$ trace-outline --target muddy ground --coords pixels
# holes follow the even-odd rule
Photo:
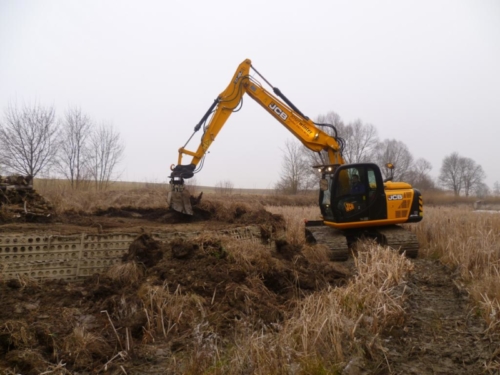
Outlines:
[[[404,326],[388,332],[385,338],[385,344],[387,348],[387,366],[386,373],[405,374],[500,374],[500,336],[488,331],[484,321],[473,307],[463,284],[453,272],[436,260],[424,259],[414,259],[415,268],[408,285],[410,296],[406,309],[408,318]]]
[[[139,235],[123,258],[124,267],[115,274],[96,275],[79,282],[54,281],[40,282],[23,278],[0,282],[0,374],[91,374],[95,373],[128,374],[162,374],[170,356],[188,352],[198,336],[202,343],[216,339],[222,342],[232,336],[239,323],[267,329],[283,320],[285,312],[291,309],[298,299],[330,286],[342,286],[351,275],[352,263],[313,263],[304,256],[301,248],[280,240],[260,257],[253,257],[246,263],[235,259],[225,238],[208,235],[161,244],[152,239],[148,232],[213,230],[251,224],[262,225],[263,244],[272,233],[278,238],[285,227],[282,218],[262,210],[236,204],[226,207],[206,202],[189,220],[162,209],[146,209],[126,208],[102,210],[91,215],[73,212],[52,217],[49,223],[11,222],[0,225],[0,233],[43,231],[61,234],[81,233],[133,232]],[[386,363],[367,364],[348,374],[471,374],[498,373],[500,358],[500,339],[486,331],[484,323],[472,309],[467,294],[454,274],[436,261],[424,259],[414,259],[415,268],[408,285],[407,319],[404,326],[384,332],[383,339],[386,350]],[[159,306],[157,296],[169,301],[169,306]],[[169,322],[166,326],[158,323],[160,315]],[[196,324],[202,318],[207,323],[202,327]]]

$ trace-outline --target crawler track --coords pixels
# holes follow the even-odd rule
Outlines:
[[[405,252],[407,257],[412,258],[417,258],[418,254],[419,246],[416,234],[413,233],[399,226],[392,226],[390,227],[376,228],[379,235],[379,242],[383,245],[388,246],[397,250],[401,253]]]
[[[306,228],[306,236],[309,243],[319,243],[327,246],[329,250],[329,256],[331,261],[344,261],[348,259],[350,253],[346,237],[342,231],[326,226],[314,226]]]
[[[415,234],[399,226],[378,227],[367,231],[342,231],[323,225],[317,226],[308,226],[306,229],[306,237],[309,243],[317,243],[325,245],[329,248],[331,261],[344,261],[348,259],[350,253],[349,246],[353,244],[358,240],[362,238],[372,238],[377,240],[377,242],[384,246],[388,246],[402,253],[405,252],[406,256],[410,258],[416,258],[418,255],[419,245]]]

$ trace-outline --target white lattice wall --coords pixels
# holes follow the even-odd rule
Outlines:
[[[38,279],[63,279],[70,280],[89,276],[93,274],[102,272],[115,263],[120,263],[123,255],[128,252],[130,244],[138,235],[137,233],[91,234],[82,234],[76,235],[16,234],[0,234],[0,278],[5,279],[11,279],[23,275]],[[260,241],[260,229],[257,225],[218,231],[220,235],[227,235],[237,239],[245,240]],[[152,236],[158,240],[164,242],[177,237],[183,238],[196,236],[203,232],[177,232],[175,233],[156,233]]]

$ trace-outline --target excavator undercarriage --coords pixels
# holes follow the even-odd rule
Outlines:
[[[370,239],[374,240],[381,245],[390,247],[396,250],[401,254],[403,253],[410,258],[416,258],[418,255],[419,246],[416,235],[402,227],[397,225],[382,227],[377,227],[369,230],[365,229],[361,230],[344,230],[336,229],[326,225],[321,221],[306,222],[306,242],[313,244],[319,243],[324,245],[328,248],[330,260],[335,261],[346,261],[354,248],[357,241],[365,239]]]

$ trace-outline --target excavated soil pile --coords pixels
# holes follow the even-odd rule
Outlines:
[[[73,209],[69,209],[44,218],[39,217],[40,221],[28,222],[19,213],[15,219],[11,215],[5,216],[5,220],[0,219],[0,233],[48,232],[60,235],[87,233],[116,233],[121,232],[132,233],[186,231],[221,230],[236,227],[256,224],[262,227],[263,234],[269,238],[274,234],[284,231],[285,221],[281,216],[273,214],[265,210],[258,204],[249,204],[234,202],[214,202],[207,200],[194,207],[194,216],[180,214],[165,207],[154,207],[118,206],[98,209],[91,213]],[[0,212],[11,212],[2,208]],[[48,220],[51,225],[45,225]]]
[[[120,373],[120,367],[147,365],[152,358],[146,347],[161,344],[167,353],[180,353],[189,351],[196,340],[217,337],[220,342],[229,342],[241,326],[266,329],[283,320],[287,312],[300,298],[329,286],[343,284],[348,276],[346,271],[332,263],[315,263],[307,259],[299,248],[282,241],[275,247],[206,233],[193,238],[179,238],[166,243],[157,242],[147,234],[140,235],[131,245],[121,264],[112,267],[106,275],[95,275],[81,282],[50,281],[37,283],[32,280],[19,279],[0,284],[2,307],[0,311],[0,373],[38,374],[65,364],[64,369],[82,374],[101,372],[109,360],[117,355],[106,367],[108,371],[114,368]]]
[[[0,224],[15,222],[49,222],[53,216],[53,208],[48,202],[33,189],[31,178],[23,176],[12,176],[4,177],[0,176]]]
[[[227,204],[223,202],[205,200],[193,207],[194,215],[187,215],[176,212],[166,208],[138,208],[130,206],[118,207],[120,208],[112,207],[105,209],[99,209],[95,211],[93,215],[97,217],[116,218],[137,218],[159,222],[167,224],[190,223],[210,220],[232,224],[251,224],[264,222],[276,226],[284,227],[284,223],[283,218],[279,215],[273,214],[260,207],[256,208],[243,203],[231,203]]]

